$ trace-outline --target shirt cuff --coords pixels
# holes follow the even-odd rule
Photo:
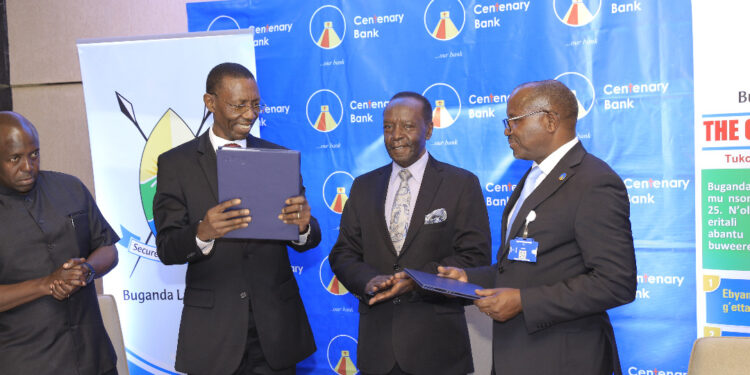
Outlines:
[[[311,226],[309,223],[305,232],[301,234],[299,234],[299,240],[297,241],[292,241],[292,244],[297,245],[304,245],[307,241],[308,235],[310,234],[311,230]]]
[[[212,250],[214,242],[214,240],[206,241],[208,242],[200,240],[196,235],[195,240],[196,238],[196,244],[201,251],[204,255],[208,255]]]

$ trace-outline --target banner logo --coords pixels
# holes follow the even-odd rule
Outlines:
[[[459,94],[453,87],[445,83],[435,83],[427,88],[422,94],[430,101],[433,107],[433,128],[446,128],[452,125],[460,116],[462,106]]]
[[[142,242],[140,237],[121,226],[122,238],[118,243],[131,253],[139,257],[131,272],[131,277],[141,258],[159,262],[156,247],[148,244],[149,240],[156,235],[153,210],[153,202],[156,190],[157,164],[158,157],[163,153],[171,149],[195,138],[192,131],[181,117],[170,108],[164,113],[147,137],[138,123],[132,103],[119,93],[115,92],[121,113],[136,127],[146,142],[142,154],[139,175],[139,187],[143,212],[150,230],[146,240]]]
[[[359,370],[355,367],[356,357],[357,341],[352,337],[344,334],[336,336],[330,340],[327,349],[327,357],[329,366],[336,374],[343,375],[354,375],[359,373]]]
[[[323,185],[323,196],[324,202],[329,209],[335,213],[341,214],[348,199],[349,192],[354,179],[352,175],[347,172],[341,171],[337,171],[330,174],[326,179]]]
[[[209,24],[206,31],[211,31],[213,26],[216,24],[215,30],[223,30],[242,29],[237,21],[237,20],[230,16],[225,15],[221,15],[214,18]]]
[[[313,93],[309,98],[306,104],[306,114],[308,122],[315,130],[325,133],[334,130],[340,123],[343,117],[343,104],[339,96],[333,91],[326,89],[322,89]]]
[[[460,0],[432,0],[426,7],[424,15],[424,25],[428,34],[436,40],[445,41],[453,39],[460,34],[464,27],[466,16],[464,6]],[[456,26],[459,22],[460,20],[460,28]]]
[[[601,0],[573,0],[569,1],[565,0],[553,0],[553,8],[556,16],[560,22],[572,27],[578,27],[587,25],[598,15],[601,9]],[[592,15],[591,10],[596,8],[596,10]]]
[[[328,255],[321,263],[319,269],[319,278],[322,285],[328,292],[334,295],[339,296],[343,295],[348,294],[348,290],[341,283],[331,269],[328,259]]]
[[[309,30],[312,41],[321,48],[326,49],[333,49],[337,47],[341,44],[346,33],[346,22],[342,11],[337,7],[330,5],[326,5],[317,9],[310,18]]]
[[[579,120],[583,118],[589,113],[595,102],[595,92],[594,87],[590,79],[580,73],[574,72],[565,72],[554,78],[566,85],[576,96],[578,104],[578,118]]]

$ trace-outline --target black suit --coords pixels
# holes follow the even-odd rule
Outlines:
[[[179,371],[201,374],[228,374],[237,369],[245,351],[249,314],[251,310],[265,359],[273,368],[289,368],[315,351],[313,336],[288,257],[287,245],[298,251],[304,251],[316,247],[320,240],[320,232],[316,219],[310,219],[311,231],[305,244],[300,246],[281,241],[259,240],[216,239],[211,252],[205,256],[196,245],[197,225],[208,209],[218,204],[217,187],[216,155],[206,131],[202,136],[166,152],[159,157],[156,195],[154,199],[154,216],[158,234],[156,239],[159,257],[164,264],[181,264],[188,263],[183,313],[180,327],[175,368]],[[249,136],[247,147],[282,148],[278,145]]]
[[[509,260],[507,239],[503,239],[498,265],[466,270],[470,281],[486,287],[503,287],[520,288],[523,312],[503,324],[495,320],[493,326],[493,370],[499,374],[602,374],[621,373],[614,335],[606,310],[632,301],[635,297],[636,271],[633,242],[629,218],[629,202],[625,187],[618,175],[604,162],[590,154],[578,143],[570,150],[524,202],[510,231],[510,239],[522,235],[524,219],[533,208],[537,218],[528,225],[528,235],[539,243],[536,263]],[[518,198],[526,180],[524,176],[512,195],[503,214],[501,233],[505,234],[508,215]]]
[[[358,366],[360,371],[368,373],[385,373],[391,370],[397,360],[401,369],[411,374],[464,374],[474,370],[462,299],[445,297],[424,292],[412,292],[372,306],[365,302],[365,287],[369,280],[378,275],[391,274],[406,268],[413,268],[436,274],[438,265],[467,267],[490,264],[490,233],[486,208],[477,178],[468,171],[437,161],[430,157],[425,170],[407,234],[399,257],[390,239],[384,215],[386,195],[392,168],[390,164],[370,172],[355,179],[341,219],[340,233],[329,259],[334,273],[349,291],[363,299],[359,305],[360,317],[358,347]],[[424,224],[425,215],[442,207],[448,215],[445,221],[434,224]]]

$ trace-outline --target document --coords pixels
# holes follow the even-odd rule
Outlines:
[[[285,205],[285,200],[300,194],[300,152],[282,149],[236,148],[220,148],[217,152],[217,169],[219,202],[237,198],[241,199],[242,203],[232,209],[249,209],[252,220],[247,227],[228,232],[223,238],[285,240],[299,240],[299,233],[297,224],[284,224],[278,217]]]
[[[475,290],[484,288],[478,285],[470,283],[442,277],[433,274],[411,269],[405,268],[404,271],[423,289],[447,295],[465,298],[474,300],[482,298],[475,293]]]

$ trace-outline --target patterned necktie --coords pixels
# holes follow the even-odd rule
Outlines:
[[[398,173],[401,180],[393,203],[389,227],[390,236],[397,254],[399,254],[403,245],[409,224],[410,216],[410,204],[411,196],[409,187],[407,182],[411,175],[408,169],[403,169]]]
[[[506,242],[509,242],[510,232],[511,228],[519,211],[525,200],[533,191],[535,188],[536,182],[542,172],[538,166],[532,167],[532,169],[526,179],[524,186],[512,212],[507,226],[506,233]]]
[[[223,147],[228,148],[242,148],[242,146],[236,143],[228,143],[224,145],[223,146]]]

